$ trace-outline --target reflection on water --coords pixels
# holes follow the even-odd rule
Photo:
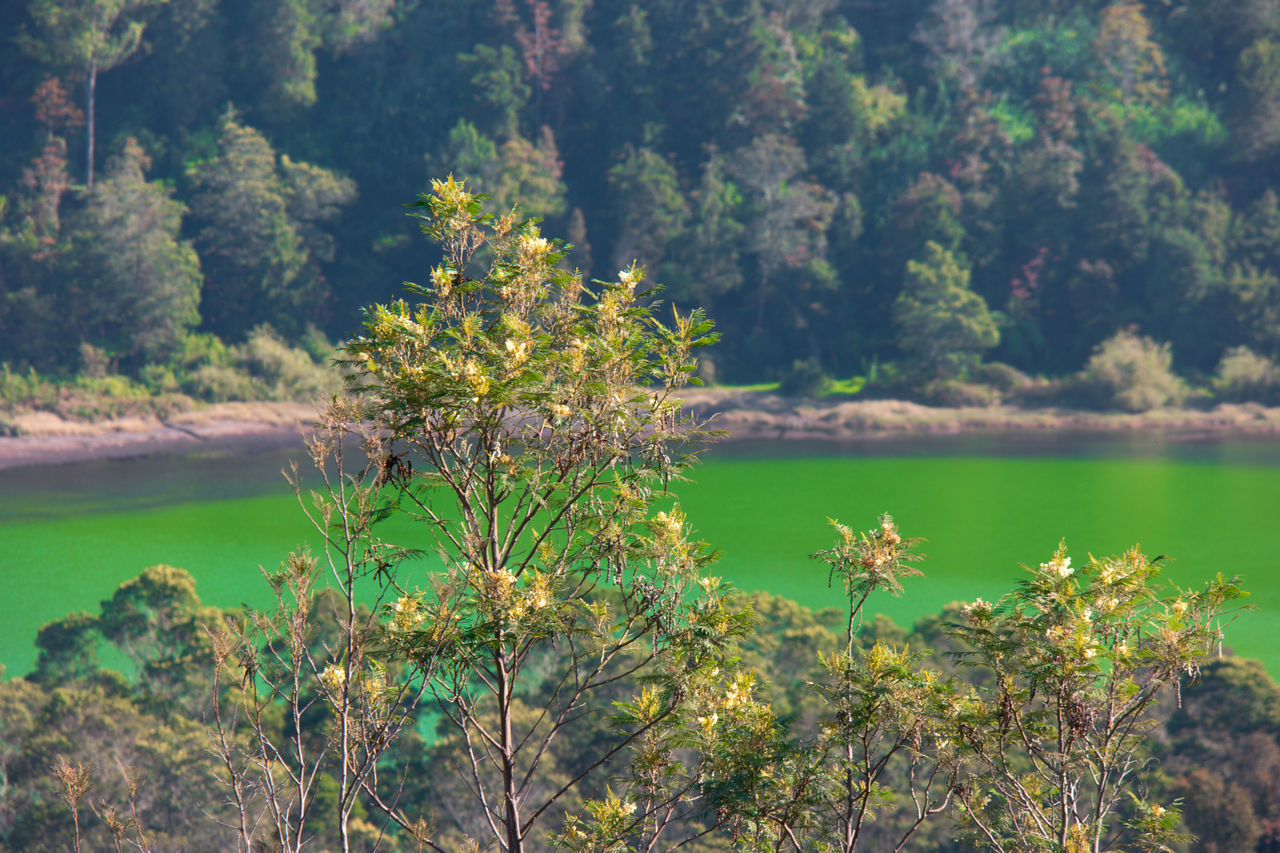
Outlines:
[[[0,522],[63,518],[99,512],[128,512],[197,501],[238,499],[287,491],[284,474],[295,462],[305,484],[317,476],[302,446],[249,452],[238,446],[185,455],[163,455],[0,470]],[[1188,435],[1150,432],[1112,434],[1018,432],[886,437],[844,441],[804,440],[755,440],[723,442],[704,451],[703,461],[754,459],[933,457],[1050,458],[1183,461],[1225,465],[1280,466],[1280,440],[1227,438],[1215,433]]]
[[[196,501],[227,500],[279,492],[288,488],[283,474],[296,461],[300,474],[311,474],[311,464],[304,449],[300,447],[248,453],[237,449],[216,449],[189,455],[159,455],[136,458],[99,460],[58,465],[0,470],[0,522],[63,518],[103,512],[130,512]]]
[[[1231,438],[1218,433],[1187,434],[1160,432],[1094,433],[1084,432],[1032,432],[1020,430],[1007,432],[965,433],[918,436],[891,435],[853,440],[751,440],[725,442],[710,449],[708,456],[716,458],[752,458],[952,456],[994,457],[1041,457],[1087,459],[1167,459],[1173,461],[1197,461],[1223,464],[1280,466],[1280,441],[1275,438]]]

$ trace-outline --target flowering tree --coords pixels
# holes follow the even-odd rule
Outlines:
[[[850,602],[842,652],[819,656],[824,676],[812,686],[823,708],[812,742],[775,742],[753,752],[758,756],[754,773],[738,772],[732,825],[740,850],[853,853],[866,839],[866,830],[876,813],[898,800],[909,815],[889,829],[895,850],[901,850],[927,819],[947,810],[958,787],[961,770],[955,732],[961,710],[970,699],[959,695],[952,681],[923,665],[923,654],[877,641],[869,648],[860,642],[859,631],[867,599],[877,590],[901,595],[901,580],[922,574],[912,564],[921,558],[910,550],[920,540],[903,538],[891,517],[885,514],[877,527],[861,534],[833,521],[838,536],[833,548],[812,555],[828,564],[832,577],[842,581]]]
[[[1231,605],[1246,594],[1220,574],[1197,593],[1155,585],[1159,567],[1135,548],[1116,558],[1093,559],[1077,570],[1061,546],[1050,562],[1041,563],[1018,588],[993,605],[979,600],[968,606],[958,634],[973,647],[969,660],[986,673],[981,702],[968,702],[961,719],[961,733],[978,775],[958,798],[971,836],[992,851],[1111,851],[1123,835],[1145,850],[1168,850],[1177,836],[1178,813],[1171,807],[1148,802],[1130,791],[1145,761],[1145,737],[1156,724],[1148,712],[1164,690],[1178,692],[1182,682],[1197,675],[1199,662],[1219,645]]]
[[[274,850],[290,853],[311,849],[315,835],[333,834],[324,840],[348,853],[362,834],[380,838],[381,832],[353,820],[362,796],[379,805],[388,794],[379,777],[379,763],[415,717],[423,686],[382,664],[373,653],[385,631],[376,611],[357,604],[358,582],[406,554],[378,538],[374,524],[385,517],[382,495],[387,449],[382,437],[361,420],[361,410],[338,398],[307,443],[323,484],[302,507],[324,541],[323,556],[293,553],[276,572],[266,572],[276,606],[268,612],[249,611],[209,628],[216,660],[209,736],[221,766],[220,781],[228,793],[238,851]],[[425,829],[405,823],[405,830],[423,842]],[[290,478],[300,499],[302,494],[296,470]],[[364,463],[352,467],[349,453]],[[358,454],[348,444],[359,438]]]
[[[417,308],[402,302],[370,310],[365,334],[346,347],[355,395],[367,420],[390,442],[376,461],[387,506],[420,522],[419,550],[436,555],[439,566],[391,560],[377,569],[377,580],[392,593],[386,654],[422,686],[459,742],[463,780],[478,806],[480,833],[508,853],[526,850],[535,827],[562,808],[562,800],[641,737],[684,720],[692,684],[718,666],[746,618],[730,609],[701,575],[710,555],[691,536],[677,508],[655,512],[654,503],[690,461],[690,442],[702,434],[673,397],[695,368],[691,352],[715,339],[699,311],[664,326],[636,297],[644,272],[634,266],[593,290],[560,267],[566,248],[540,235],[535,223],[484,213],[482,200],[451,179],[439,182],[416,204],[422,227],[445,251]],[[539,772],[554,746],[607,713],[621,679],[642,675],[652,678],[643,719],[599,747],[566,776],[549,783]],[[651,817],[632,806],[626,814],[638,824]],[[396,819],[409,827],[412,818],[387,802]]]

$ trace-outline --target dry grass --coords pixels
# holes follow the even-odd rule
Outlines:
[[[1057,408],[1029,409],[1006,406],[942,408],[895,400],[872,400],[837,402],[797,402],[773,394],[712,388],[687,390],[681,394],[690,409],[701,416],[714,416],[713,425],[739,438],[848,439],[879,435],[948,434],[963,432],[1027,431],[1123,432],[1144,430],[1254,434],[1280,434],[1280,407],[1266,407],[1255,404],[1222,404],[1209,411],[1163,408],[1140,413],[1099,412]]]

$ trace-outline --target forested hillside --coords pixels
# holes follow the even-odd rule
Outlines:
[[[1019,385],[1017,373],[977,366],[980,359],[1051,377],[1079,371],[1102,340],[1159,370],[1172,353],[1174,370],[1222,397],[1271,398],[1280,390],[1280,142],[1280,7],[1271,0],[808,0],[453,0],[29,0],[0,8],[0,153],[0,358],[11,386],[32,367],[46,375],[122,373],[151,387],[216,399],[267,393],[356,328],[359,306],[392,298],[436,259],[401,206],[450,171],[505,206],[516,202],[575,245],[568,263],[606,279],[637,259],[678,305],[705,307],[726,335],[701,368],[722,382],[760,381],[793,375],[866,376],[889,392],[947,379]],[[1181,398],[1171,385],[1157,401]]]

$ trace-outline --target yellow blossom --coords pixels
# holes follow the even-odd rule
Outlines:
[[[393,630],[404,632],[413,630],[419,626],[424,618],[417,600],[408,596],[403,596],[392,604],[392,619],[391,626]]]
[[[534,259],[540,258],[550,252],[551,248],[550,241],[534,232],[521,235],[519,247],[521,254],[527,258]]]
[[[331,664],[320,674],[320,680],[323,685],[331,691],[337,692],[342,690],[346,683],[347,678],[345,668],[337,664]]]
[[[1045,572],[1053,574],[1062,579],[1068,578],[1073,572],[1070,558],[1065,556],[1055,556],[1055,558],[1049,562],[1040,564],[1040,569]]]
[[[525,341],[516,340],[509,338],[505,342],[504,347],[508,357],[513,363],[518,364],[522,363],[527,359],[528,353],[528,343]]]

